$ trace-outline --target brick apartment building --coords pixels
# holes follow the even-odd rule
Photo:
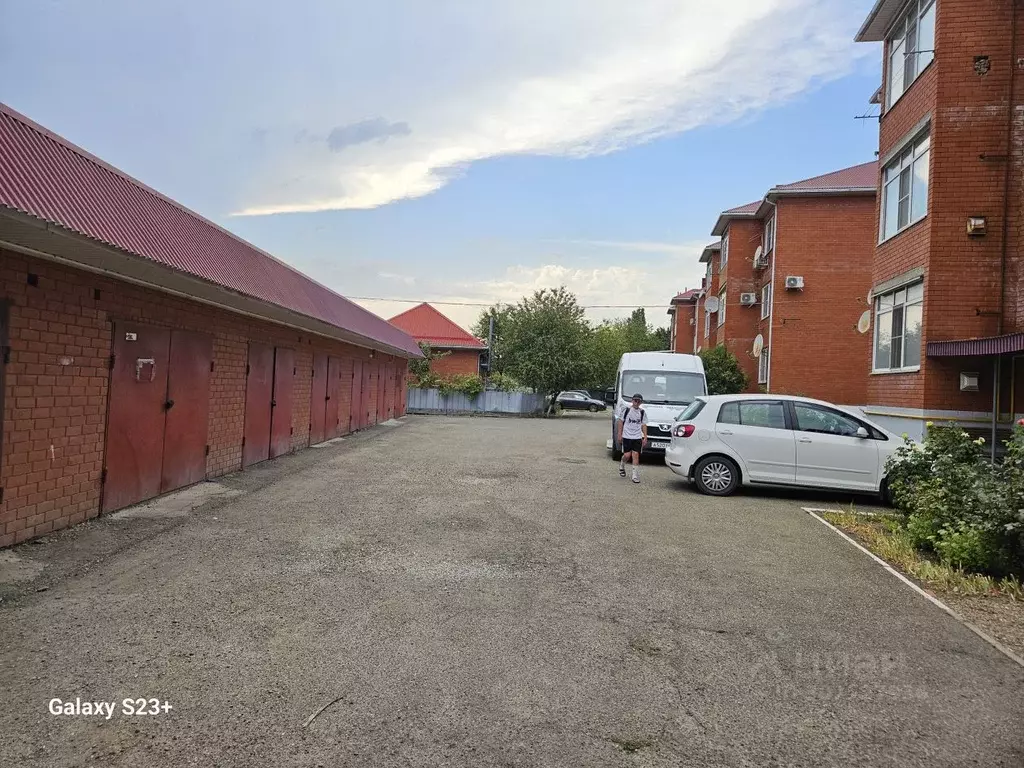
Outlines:
[[[700,259],[708,263],[707,296],[703,301],[706,347],[724,344],[736,356],[749,380],[748,390],[804,395],[858,407],[865,402],[870,364],[870,337],[857,325],[869,307],[867,289],[870,283],[875,240],[877,163],[872,162],[770,189],[762,200],[722,212],[711,234],[721,237],[717,249],[707,248]],[[707,312],[710,296],[715,311]]]
[[[1024,231],[1022,175],[1024,168],[1024,2],[1014,0],[878,0],[858,34],[857,41],[883,42],[883,84],[875,98],[881,107],[879,196],[876,217],[877,246],[870,286],[873,299],[873,370],[868,383],[866,412],[898,430],[922,436],[926,420],[954,419],[963,423],[1008,425],[1024,408],[1024,272],[1020,248]]]
[[[0,502],[0,547],[8,546],[202,480],[231,472],[403,413],[406,363],[421,353],[409,335],[0,104]]]
[[[431,360],[431,371],[442,377],[457,375],[476,375],[480,373],[481,357],[487,350],[487,344],[463,329],[428,303],[422,303],[392,318],[389,322],[412,337],[418,343],[427,343],[434,352],[443,353],[443,357]]]
[[[701,289],[689,289],[678,294],[671,300],[669,309],[667,313],[670,317],[670,350],[677,353],[694,354],[697,346],[697,321],[696,308]]]
[[[712,331],[717,328],[715,321],[718,314],[708,312],[708,298],[717,297],[719,289],[719,272],[721,264],[720,256],[722,243],[718,241],[705,247],[700,257],[700,262],[706,265],[706,272],[702,282],[702,289],[697,301],[696,311],[697,321],[696,351],[699,353],[716,345],[716,335],[712,335]]]

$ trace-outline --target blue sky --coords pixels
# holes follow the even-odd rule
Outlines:
[[[698,255],[720,210],[760,198],[769,187],[874,159],[878,122],[856,119],[880,81],[879,48],[851,42],[873,0],[551,0],[510,3],[298,0],[290,5],[258,0],[43,0],[29,4],[0,0],[0,99],[102,158],[278,256],[345,295],[470,302],[512,301],[532,289],[566,284],[587,304],[643,304],[657,323],[674,292],[699,284]],[[479,308],[440,307],[459,322],[469,325]],[[364,302],[372,310],[389,317],[409,304]],[[594,320],[620,313],[593,309]]]

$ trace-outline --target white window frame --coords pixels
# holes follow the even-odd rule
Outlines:
[[[890,109],[909,89],[934,58],[935,32],[935,0],[912,0],[887,37],[885,46],[886,58],[886,110]],[[921,33],[924,29],[926,36],[922,47]]]
[[[726,267],[728,261],[729,239],[727,233],[722,239],[721,243],[720,262],[720,271]]]
[[[705,316],[704,331],[704,338],[708,339],[710,335],[711,321],[711,313],[705,310],[704,315]]]
[[[723,287],[719,294],[719,305],[717,327],[721,327],[724,325],[726,318],[726,302],[727,288]]]
[[[766,257],[774,251],[776,236],[776,218],[773,214],[765,223],[763,238],[763,253]]]
[[[895,237],[928,216],[928,196],[930,185],[930,126],[929,129],[915,137],[882,170],[881,184],[882,200],[880,208],[880,243]],[[894,212],[897,218],[896,228],[887,233],[890,196],[897,195]],[[900,213],[905,200],[906,207],[906,221],[900,225]],[[919,213],[915,216],[915,208],[920,199],[920,194],[924,195],[923,207],[919,209]],[[922,186],[919,176],[922,172],[924,177]]]
[[[872,337],[872,374],[880,374],[916,372],[920,370],[920,338],[916,349],[917,363],[906,366],[907,355],[906,334],[908,314],[917,315],[920,328],[919,335],[923,335],[923,305],[924,301],[923,280],[916,280],[873,297],[874,305],[874,327]],[[890,345],[890,362],[888,366],[880,367],[878,363],[879,345],[879,336],[881,329],[887,327],[889,331]],[[891,357],[894,341],[899,345],[899,365],[891,366]],[[897,329],[897,316],[899,320]]]
[[[771,316],[772,306],[772,284],[768,283],[761,288],[761,319],[766,319]]]
[[[758,361],[758,384],[767,384],[768,380],[768,374],[770,363],[770,347],[764,346]]]

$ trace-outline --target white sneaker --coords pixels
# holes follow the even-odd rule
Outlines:
[[[638,484],[640,483],[640,478],[638,473],[634,472],[632,475],[632,482]]]

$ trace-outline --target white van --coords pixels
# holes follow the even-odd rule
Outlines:
[[[668,352],[638,352],[623,354],[617,372],[612,420],[612,438],[606,443],[616,460],[621,457],[621,446],[618,442],[618,430],[617,419],[630,404],[632,396],[639,393],[644,399],[644,408],[648,421],[648,442],[645,452],[664,453],[671,441],[671,430],[676,417],[698,396],[707,394],[707,386],[703,362],[699,356]]]

